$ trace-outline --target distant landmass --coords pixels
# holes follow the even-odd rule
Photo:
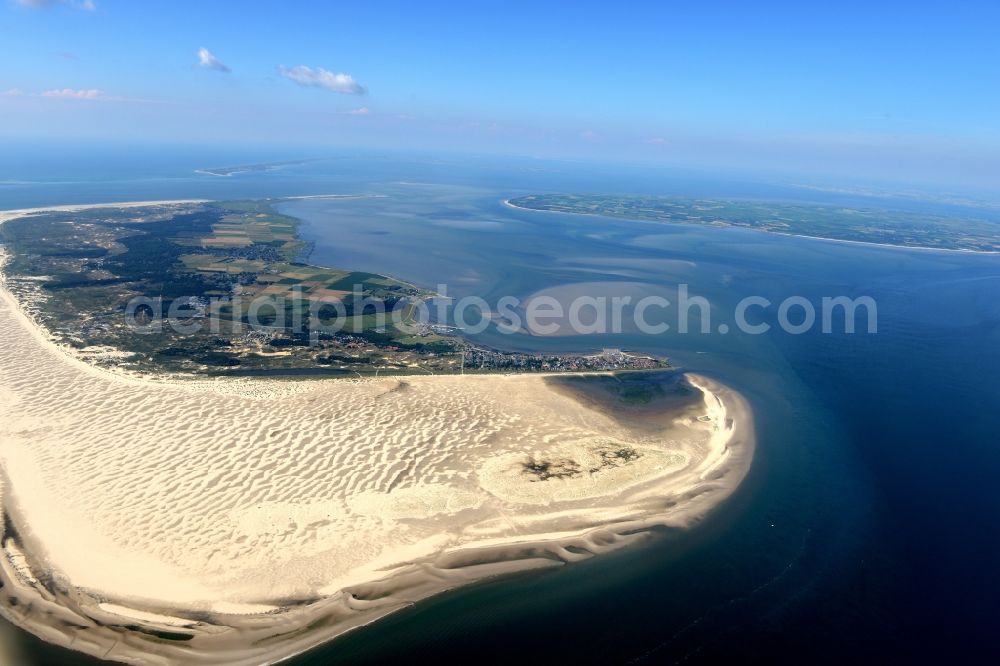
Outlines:
[[[523,209],[602,216],[653,222],[747,228],[767,232],[842,241],[927,249],[993,253],[1000,252],[1000,223],[961,216],[866,208],[780,203],[662,197],[565,194],[534,194],[506,200],[508,205]]]
[[[304,164],[316,161],[311,159],[309,160],[303,160],[285,161],[261,163],[212,168],[196,169],[194,172],[209,175],[226,177],[242,173],[272,171],[283,167]]]

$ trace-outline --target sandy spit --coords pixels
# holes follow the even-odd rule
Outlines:
[[[43,639],[94,655],[133,664],[262,664],[284,659],[445,589],[492,576],[592,557],[645,538],[652,526],[685,527],[701,519],[732,493],[749,469],[754,444],[751,412],[740,394],[705,377],[686,376],[703,399],[645,429],[631,428],[602,410],[554,389],[540,376],[437,376],[357,381],[149,382],[98,369],[68,355],[27,317],[0,280],[0,479],[0,502],[6,518],[0,557],[0,614]],[[579,470],[544,480],[525,471],[526,462],[574,463]],[[610,451],[636,454],[603,466]]]
[[[91,204],[75,204],[34,208],[4,210],[0,212],[0,224],[9,220],[44,212],[73,212],[87,210],[109,208],[137,208],[150,206],[205,203],[209,200],[199,199],[179,199],[177,200],[164,200],[129,202],[115,202]]]

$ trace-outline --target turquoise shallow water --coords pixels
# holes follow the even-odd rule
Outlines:
[[[890,656],[911,661],[997,657],[991,636],[1000,586],[993,564],[1000,552],[995,526],[1000,508],[994,485],[1000,471],[997,434],[1000,420],[1000,258],[854,246],[734,230],[677,227],[511,210],[500,199],[530,191],[622,191],[765,198],[816,198],[796,190],[659,173],[531,162],[461,163],[451,159],[352,157],[229,179],[197,176],[190,169],[233,162],[182,155],[136,179],[110,168],[99,178],[0,186],[0,208],[85,201],[369,192],[386,196],[372,200],[295,202],[283,209],[305,218],[304,233],[315,241],[314,262],[385,272],[432,287],[444,281],[454,295],[524,296],[549,287],[586,283],[639,284],[644,293],[672,296],[679,282],[712,302],[712,334],[688,334],[531,337],[484,333],[477,337],[486,344],[518,349],[576,351],[615,347],[669,355],[677,365],[718,378],[746,394],[755,410],[759,448],[750,477],[731,501],[693,530],[662,534],[643,546],[554,571],[511,577],[444,594],[308,654],[292,663],[379,662],[428,657],[463,663],[570,659],[583,663],[714,663],[720,659],[829,661]],[[875,335],[717,333],[741,297],[758,294],[776,302],[795,294],[811,300],[839,295],[871,295],[879,305],[879,332]],[[70,656],[29,640],[21,645],[35,663],[69,663]],[[760,320],[776,324],[772,310]]]

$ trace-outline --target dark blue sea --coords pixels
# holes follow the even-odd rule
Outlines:
[[[1000,578],[1000,256],[894,249],[779,236],[744,230],[681,226],[514,210],[501,201],[530,192],[626,193],[765,200],[947,212],[1000,221],[990,210],[805,190],[779,181],[634,167],[509,158],[355,153],[313,155],[306,151],[77,145],[0,156],[0,209],[71,203],[203,197],[215,199],[326,194],[378,194],[366,199],[293,201],[280,209],[305,220],[302,231],[315,245],[311,262],[385,273],[432,288],[445,283],[454,296],[479,296],[491,303],[503,295],[568,294],[597,289],[676,298],[680,283],[711,303],[709,332],[645,334],[627,327],[621,333],[547,336],[505,335],[489,329],[473,337],[483,344],[515,350],[591,352],[610,347],[665,356],[684,369],[713,376],[742,392],[753,406],[758,446],[749,479],[726,504],[691,530],[664,532],[640,546],[559,569],[501,578],[437,596],[291,661],[295,665],[338,663],[552,663],[713,663],[952,662],[997,663]],[[813,303],[841,295],[871,297],[877,304],[877,333],[811,330],[797,335],[781,331],[774,310],[758,309],[755,322],[773,325],[769,333],[719,332],[743,297],[760,296],[776,304],[794,295]],[[31,664],[94,663],[5,627],[2,636]],[[219,177],[195,173],[195,169],[301,158],[320,159],[274,170]]]

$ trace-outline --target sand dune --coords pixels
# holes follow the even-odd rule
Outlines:
[[[441,590],[493,575],[590,557],[645,537],[640,528],[656,525],[687,526],[731,494],[748,469],[753,443],[749,409],[736,393],[703,377],[688,377],[684,386],[699,389],[701,397],[633,427],[593,403],[557,389],[543,376],[441,376],[349,381],[152,381],[123,377],[91,367],[50,342],[26,317],[0,283],[0,486],[0,500],[7,519],[0,568],[5,590],[0,609],[7,618],[44,638],[98,656],[136,664],[257,664],[289,656]]]

